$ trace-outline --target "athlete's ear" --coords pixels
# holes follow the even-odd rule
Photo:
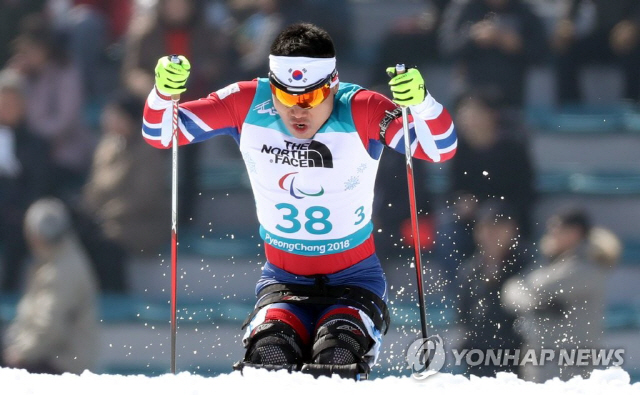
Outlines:
[[[335,95],[338,91],[339,87],[339,83],[337,84],[333,87],[331,88],[331,92]]]

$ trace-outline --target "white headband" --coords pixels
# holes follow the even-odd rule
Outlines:
[[[321,58],[299,57],[279,56],[269,55],[269,65],[271,73],[282,83],[295,88],[302,88],[307,87],[324,79],[334,71],[336,66],[336,58]],[[337,82],[337,78],[331,84],[333,87]]]

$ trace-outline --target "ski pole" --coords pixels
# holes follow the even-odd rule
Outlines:
[[[179,94],[171,94],[172,104],[172,217],[171,240],[171,329],[171,373],[176,374],[176,355],[177,319],[177,266],[178,240],[177,217],[178,183],[178,110]],[[171,55],[171,62],[180,64],[181,62],[177,55]]]
[[[413,238],[415,253],[415,264],[417,277],[418,295],[421,324],[422,338],[427,340],[426,309],[423,287],[422,268],[417,211],[413,168],[411,146],[408,117],[408,110],[406,106],[401,106],[402,114],[403,131],[405,147],[405,153],[407,174],[409,199],[410,207]],[[399,74],[405,73],[406,69],[404,64],[396,64],[396,73]]]

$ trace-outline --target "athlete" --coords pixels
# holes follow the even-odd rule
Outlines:
[[[457,139],[450,114],[426,91],[421,73],[414,67],[399,75],[389,68],[391,89],[395,103],[380,94],[349,83],[339,82],[333,42],[327,32],[312,24],[301,23],[289,26],[275,39],[270,50],[268,78],[234,83],[199,100],[179,104],[179,145],[200,142],[218,135],[231,135],[239,145],[254,194],[261,235],[265,245],[266,261],[256,289],[258,299],[255,309],[245,323],[246,331],[243,340],[246,351],[244,363],[259,366],[349,366],[366,373],[377,359],[382,337],[389,325],[386,280],[374,247],[371,222],[374,184],[379,161],[384,145],[404,154],[404,138],[400,105],[410,107],[411,154],[416,158],[437,162],[448,160],[456,153]],[[158,148],[170,148],[172,137],[172,95],[184,92],[191,64],[181,55],[177,64],[167,56],[159,60],[156,69],[156,85],[148,97],[144,112],[143,135],[147,142]]]

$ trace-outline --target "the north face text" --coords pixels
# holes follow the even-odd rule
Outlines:
[[[304,168],[309,167],[317,167],[332,168],[333,166],[331,153],[327,146],[317,141],[312,141],[308,143],[296,143],[285,140],[285,148],[263,145],[261,152],[272,155],[271,163],[281,164]]]

